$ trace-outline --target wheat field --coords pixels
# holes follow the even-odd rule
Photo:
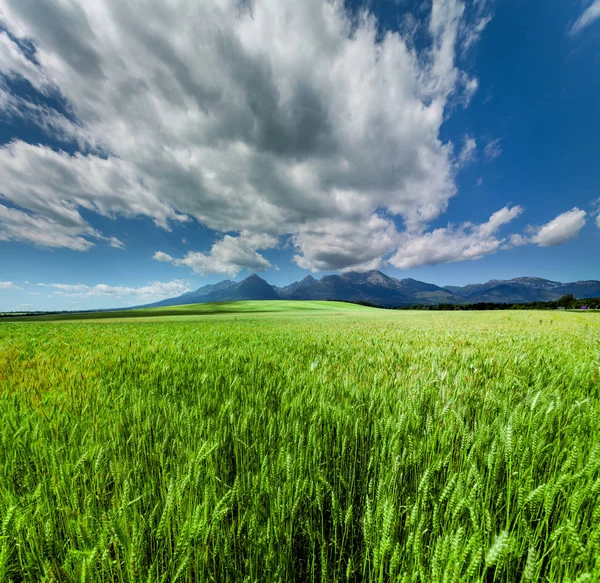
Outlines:
[[[547,312],[392,312],[365,309],[229,314],[116,321],[0,323],[0,582],[338,582],[600,582],[600,315]]]

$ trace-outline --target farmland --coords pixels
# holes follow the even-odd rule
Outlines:
[[[48,316],[24,322],[0,321],[0,581],[169,582],[373,581],[434,582],[600,581],[600,315],[560,312],[394,312],[323,302],[257,302],[83,316],[82,321],[54,321]]]

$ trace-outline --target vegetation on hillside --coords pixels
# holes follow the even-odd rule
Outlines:
[[[407,306],[389,307],[381,306],[367,302],[359,302],[359,305],[383,309],[402,310],[456,311],[474,311],[497,310],[554,310],[558,309],[579,310],[583,309],[596,310],[600,310],[600,298],[577,299],[572,294],[568,294],[556,301],[519,303],[505,303],[483,302],[458,304],[452,303],[440,303],[435,305],[423,304],[419,304]]]
[[[216,315],[281,314],[302,314],[318,312],[339,313],[363,311],[368,310],[368,306],[342,302],[328,301],[267,300],[266,300],[218,302],[190,304],[164,307],[75,312],[49,312],[5,314],[0,314],[7,320],[12,322],[29,321],[63,321],[88,320],[136,319],[174,317],[212,316]]]

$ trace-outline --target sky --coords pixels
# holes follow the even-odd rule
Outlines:
[[[440,285],[457,285],[532,275],[562,282],[600,278],[600,0],[368,0],[131,0],[4,0],[0,6],[0,311],[92,309],[136,305],[174,296],[223,279],[240,280],[255,272],[277,286],[312,275],[379,269],[398,278],[410,277]]]

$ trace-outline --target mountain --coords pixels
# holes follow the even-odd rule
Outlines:
[[[175,298],[168,299],[145,306],[143,307],[160,307],[180,305],[195,303],[205,303],[244,300],[271,300],[280,299],[279,295],[272,286],[268,284],[265,280],[256,275],[253,275],[237,283],[230,280],[225,280],[216,284],[204,286],[195,291],[189,292]]]
[[[441,287],[410,278],[396,279],[376,270],[364,272],[350,272],[337,275],[327,275],[318,280],[310,275],[301,280],[282,287],[272,286],[256,274],[236,283],[229,280],[205,286],[177,297],[152,304],[146,307],[170,306],[187,304],[242,300],[270,300],[283,299],[306,300],[337,300],[368,303],[389,307],[408,306],[418,304],[433,305],[443,303],[457,304],[486,302],[501,303],[521,303],[556,300],[564,295],[571,294],[580,299],[600,297],[600,282],[595,280],[564,283],[533,277],[522,277],[509,280],[491,280],[486,283]]]
[[[271,285],[257,275],[252,275],[244,280],[216,293],[211,301],[224,301],[247,300],[271,300],[280,299],[279,295]]]
[[[308,288],[319,282],[316,279],[310,275],[308,275],[303,279],[299,281],[295,282],[284,287],[278,287],[274,286],[274,288],[278,294],[282,297],[287,297],[300,290]]]
[[[235,281],[229,280],[224,280],[216,284],[212,284],[204,286],[194,291],[189,292],[177,297],[164,300],[151,304],[146,307],[160,307],[180,305],[196,303],[203,303],[214,300],[206,299],[212,297],[212,296],[237,285]]]
[[[554,301],[567,294],[573,294],[577,299],[582,299],[600,296],[600,281],[584,281],[564,283],[533,277],[521,277],[508,280],[491,280],[483,284],[471,284],[463,287],[449,286],[445,288],[452,293],[461,297],[465,303],[489,302],[504,303],[522,303],[540,301]]]
[[[435,285],[422,282],[412,279],[396,279],[374,270],[362,273],[356,272],[325,276],[318,280],[312,279],[311,284],[303,286],[288,293],[280,293],[281,297],[287,299],[341,300],[357,302],[366,302],[390,307],[423,303],[457,303],[461,301],[459,297],[446,290]]]

